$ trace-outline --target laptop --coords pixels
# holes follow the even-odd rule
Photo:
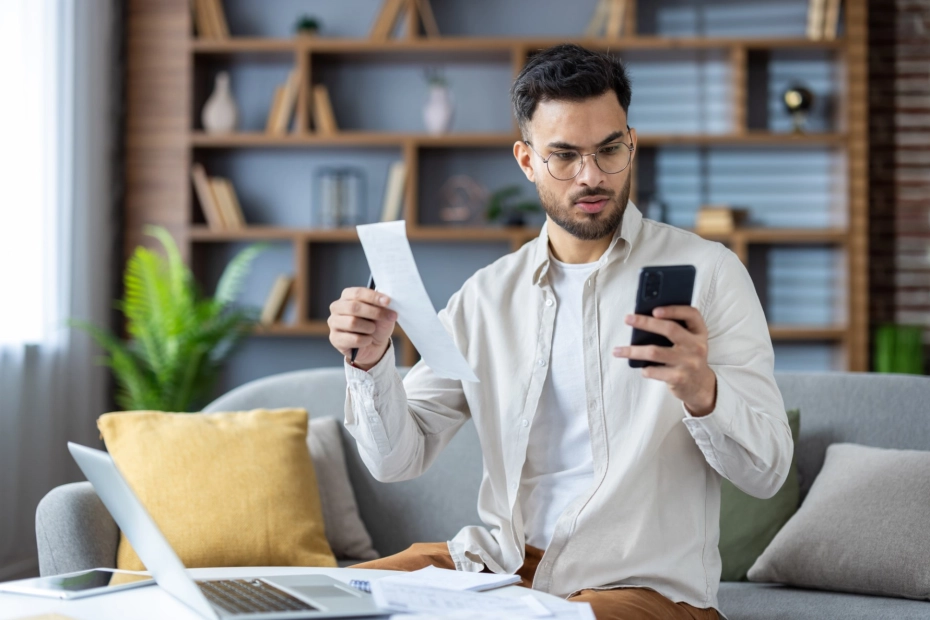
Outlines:
[[[119,471],[108,453],[69,442],[69,451],[124,534],[159,586],[203,618],[216,619],[259,620],[364,617],[389,615],[377,608],[371,595],[351,587],[336,579],[323,575],[299,575],[237,579],[195,580],[189,576],[183,564]]]

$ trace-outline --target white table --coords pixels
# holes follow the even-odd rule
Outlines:
[[[201,618],[184,605],[155,585],[150,585],[109,594],[70,601],[24,595],[0,593],[0,620],[10,620],[42,614],[56,613],[78,620],[189,620]],[[189,568],[189,573],[193,579],[261,577],[308,574],[326,574],[346,583],[353,579],[373,580],[395,573],[391,571],[342,568],[270,567]],[[548,599],[562,600],[551,595],[519,586],[508,586],[495,590],[495,594],[518,597],[531,594],[544,602]]]

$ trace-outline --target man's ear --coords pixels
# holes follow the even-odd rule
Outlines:
[[[630,142],[634,147],[631,157],[631,165],[637,154],[638,150],[638,137],[635,128],[630,128],[629,133]]]
[[[515,142],[513,149],[513,152],[515,159],[529,181],[535,183],[535,173],[532,164],[531,156],[534,154],[523,140]]]

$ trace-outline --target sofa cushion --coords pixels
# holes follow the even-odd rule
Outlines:
[[[930,535],[930,451],[885,449],[851,444],[834,444],[828,447],[824,465],[803,504],[750,569],[748,575],[751,581],[784,583],[803,587],[930,600]]]
[[[308,414],[303,409],[258,410],[230,413],[188,414],[145,411],[104,414],[97,422],[112,459],[186,567],[239,566],[336,566],[336,561],[326,540],[314,468],[307,446]],[[135,570],[145,568],[122,533],[117,554],[117,568]]]
[[[360,517],[354,492],[347,471],[340,426],[335,418],[327,417],[311,420],[307,437],[307,441],[317,478],[327,541],[338,559],[357,561],[378,559],[379,555],[373,548],[371,538]]]
[[[930,620],[930,604],[922,601],[805,589],[771,583],[723,582],[719,587],[717,608],[731,620],[827,620],[831,619],[854,620]]]
[[[799,500],[799,483],[796,453],[792,459],[787,479],[775,495],[767,499],[754,497],[740,490],[729,480],[723,479],[721,483],[719,550],[722,562],[722,581],[745,581],[748,570],[798,508]],[[800,414],[798,408],[786,411],[794,443],[798,441],[800,426]]]

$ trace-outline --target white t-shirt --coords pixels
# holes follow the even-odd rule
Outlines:
[[[557,303],[549,369],[529,435],[527,453],[521,477],[519,499],[523,517],[527,544],[544,550],[548,546],[558,518],[572,500],[593,484],[593,461],[585,393],[585,380],[582,341],[582,298],[584,284],[598,263],[570,264],[559,262],[550,256],[548,275]]]

